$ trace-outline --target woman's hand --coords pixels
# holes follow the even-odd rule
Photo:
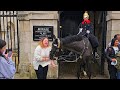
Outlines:
[[[8,57],[8,53],[6,54],[4,54],[7,59]]]
[[[13,54],[12,52],[11,56],[8,56],[8,52],[7,54],[4,54],[7,59],[10,58],[12,58]]]
[[[46,58],[44,57],[42,57],[42,61],[46,61]]]
[[[42,57],[42,61],[46,61],[50,60],[49,57]]]
[[[57,66],[54,62],[54,60],[51,60],[50,66],[51,64],[52,67],[56,67]]]
[[[112,62],[116,61],[116,59],[114,58],[112,58]]]
[[[46,61],[50,60],[50,58],[49,57],[45,57]]]

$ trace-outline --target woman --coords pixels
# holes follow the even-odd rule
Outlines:
[[[117,79],[117,69],[114,65],[113,66],[111,62],[115,62],[116,60],[116,54],[119,52],[120,48],[118,46],[119,42],[117,38],[113,38],[111,42],[111,47],[108,47],[106,52],[106,56],[108,64],[108,68],[110,77],[110,79]]]
[[[49,64],[53,66],[54,68],[55,66],[55,65],[53,61],[51,59],[50,61],[49,54],[51,50],[51,47],[49,45],[49,41],[47,37],[45,37],[40,40],[40,44],[36,47],[34,54],[34,56],[33,65],[38,79],[46,79],[48,70],[48,66]]]
[[[7,53],[6,55],[4,54],[6,50],[6,42],[5,41],[0,39],[0,79],[14,79],[14,75],[16,71],[15,66],[15,64],[12,60],[12,55],[10,56],[9,57]]]

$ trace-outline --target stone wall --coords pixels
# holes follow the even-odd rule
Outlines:
[[[107,20],[106,18],[107,22],[107,38],[106,42],[107,40],[106,44],[107,46],[110,41],[114,36],[116,34],[120,33],[120,11],[108,11],[107,14]]]

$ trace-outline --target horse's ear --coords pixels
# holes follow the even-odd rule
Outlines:
[[[56,39],[57,39],[55,35],[53,33],[53,38]]]

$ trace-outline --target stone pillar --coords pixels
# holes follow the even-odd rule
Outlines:
[[[32,63],[34,52],[35,49],[38,44],[38,41],[33,41],[33,26],[53,26],[53,30],[55,35],[57,36],[57,32],[58,20],[58,12],[56,11],[19,11],[18,13],[19,25],[19,29],[20,45],[20,60],[19,71],[22,76],[27,74],[26,73],[26,72],[30,74],[28,74],[30,78],[36,78],[35,73],[33,68]],[[55,69],[54,67],[54,71],[52,68],[49,68],[48,73],[48,78],[57,78],[58,76],[57,71],[58,73],[58,67],[56,67]],[[51,45],[51,42],[50,43]]]
[[[106,18],[107,22],[107,40],[106,45],[108,45],[108,44],[114,36],[116,34],[120,33],[120,11],[108,11],[107,14],[107,20]]]

